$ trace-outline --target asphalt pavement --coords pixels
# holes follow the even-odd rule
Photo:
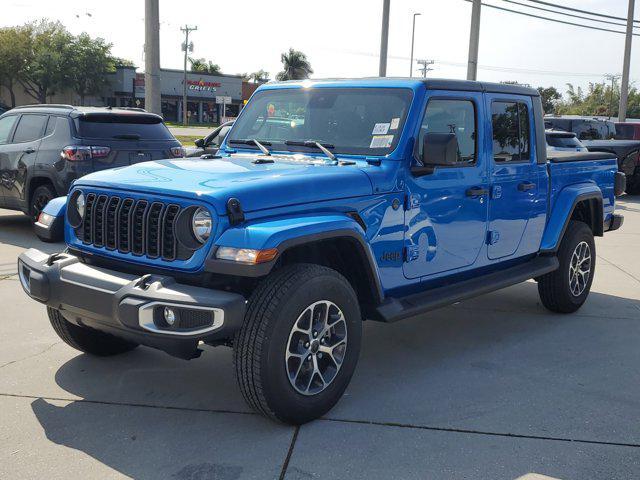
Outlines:
[[[208,479],[521,479],[640,479],[640,198],[622,198],[618,210],[626,216],[622,229],[598,239],[596,275],[590,298],[579,312],[569,315],[550,314],[541,305],[532,281],[432,312],[423,317],[390,325],[367,322],[364,329],[363,349],[357,371],[343,399],[326,417],[298,428],[278,425],[251,412],[243,401],[234,379],[231,349],[207,347],[200,358],[186,362],[144,347],[111,359],[86,356],[63,344],[50,327],[43,307],[27,298],[17,280],[16,256],[28,246],[58,252],[63,245],[42,244],[32,233],[26,216],[0,210],[0,479],[102,479],[119,478],[203,480]]]

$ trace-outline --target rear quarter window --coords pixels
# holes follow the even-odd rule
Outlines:
[[[105,115],[89,115],[77,118],[75,122],[78,135],[81,138],[106,139],[131,140],[173,140],[174,137],[162,121],[156,117],[141,115],[122,115],[109,114]]]

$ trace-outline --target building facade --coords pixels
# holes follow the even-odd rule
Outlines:
[[[258,84],[244,82],[241,76],[222,74],[214,75],[205,73],[187,72],[187,116],[189,124],[218,124],[225,120],[235,118]],[[108,86],[100,96],[85,98],[85,105],[123,107],[137,107],[144,108],[145,86],[144,73],[137,73],[135,67],[119,66],[114,73],[107,73]],[[184,73],[182,70],[160,69],[160,76],[162,113],[165,121],[182,122]],[[56,92],[48,98],[48,103],[61,103],[79,105],[80,99],[72,90]],[[17,105],[37,103],[33,98],[25,94],[19,87],[15,87]],[[0,86],[0,103],[9,104],[9,92]]]

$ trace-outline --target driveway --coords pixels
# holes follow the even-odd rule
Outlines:
[[[30,245],[53,252],[63,246],[42,244],[34,237],[25,216],[0,210],[0,479],[124,478],[159,479],[510,479],[627,479],[640,477],[640,199],[624,198],[618,206],[626,218],[622,229],[597,240],[597,273],[590,298],[578,314],[554,315],[542,308],[532,281],[430,313],[423,317],[390,325],[366,322],[360,363],[346,395],[325,418],[297,428],[275,424],[249,411],[234,381],[231,349],[207,347],[200,358],[187,362],[144,347],[114,358],[96,358],[82,355],[63,344],[49,326],[44,308],[24,296],[16,276],[15,257]]]

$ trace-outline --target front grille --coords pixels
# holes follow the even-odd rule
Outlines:
[[[76,231],[77,236],[84,244],[124,253],[131,253],[137,256],[145,256],[152,259],[159,258],[168,261],[187,258],[191,255],[180,254],[181,250],[177,245],[175,223],[181,210],[178,205],[140,199],[123,198],[116,196],[90,193],[86,196],[85,213],[82,225]]]

